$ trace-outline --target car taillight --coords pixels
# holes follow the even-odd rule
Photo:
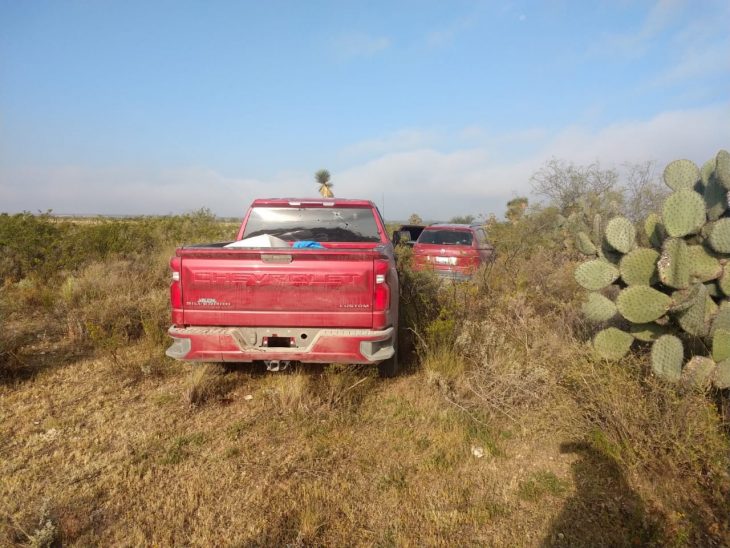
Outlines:
[[[474,267],[478,266],[479,262],[479,257],[478,252],[474,251],[465,251],[459,259],[458,264],[465,267]]]
[[[387,260],[377,259],[376,258],[374,266],[374,275],[375,279],[374,290],[374,311],[387,311],[390,306],[390,289],[387,282],[387,277],[389,269],[389,264]]]
[[[172,319],[174,324],[182,323],[177,316],[176,309],[178,310],[183,308],[181,277],[181,261],[180,257],[172,257],[170,261],[171,275],[170,296],[172,312]]]

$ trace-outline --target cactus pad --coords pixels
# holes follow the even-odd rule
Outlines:
[[[726,296],[730,296],[730,265],[724,265],[723,272],[720,277],[717,281],[717,285],[722,293]]]
[[[598,213],[594,215],[593,222],[592,234],[591,234],[593,242],[601,242],[603,239],[603,227],[602,216]]]
[[[687,189],[683,189],[675,192],[668,196],[663,205],[662,212],[662,217],[664,225],[669,236],[674,237],[681,237],[699,232],[706,221],[706,217],[705,202],[702,196],[696,192]]]
[[[606,240],[612,248],[622,253],[627,253],[633,249],[635,242],[636,232],[633,224],[625,217],[618,216],[611,219],[606,226],[605,235]]]
[[[628,287],[620,292],[617,298],[616,305],[622,316],[631,322],[636,323],[646,323],[654,321],[664,315],[669,309],[672,303],[672,299],[667,295],[650,287],[638,285]]]
[[[597,259],[585,262],[578,266],[575,271],[575,279],[582,287],[591,291],[596,291],[604,288],[614,282],[619,276],[619,270],[613,265],[603,260]]]
[[[680,312],[686,310],[698,301],[701,297],[699,284],[694,284],[687,289],[675,291],[671,295],[673,303],[670,310],[672,312]]]
[[[666,333],[666,329],[662,326],[655,323],[646,323],[642,324],[630,324],[629,333],[637,340],[645,342],[650,342],[654,341]]]
[[[688,246],[688,252],[690,264],[690,275],[693,281],[705,282],[717,279],[721,276],[723,269],[718,259],[713,256],[701,245]]]
[[[576,239],[575,244],[578,251],[585,255],[594,256],[597,254],[597,249],[593,243],[588,235],[585,232],[581,231],[576,234]]]
[[[675,191],[682,189],[692,189],[701,178],[699,169],[694,162],[684,159],[676,160],[667,165],[663,174],[663,178],[666,185],[670,188]]]
[[[716,251],[722,253],[730,253],[730,218],[723,218],[712,224],[708,239],[711,247]]]
[[[711,382],[713,374],[716,368],[716,363],[711,358],[700,356],[694,356],[684,367],[681,374],[681,381],[685,384],[703,389],[708,387]]]
[[[709,329],[715,316],[719,310],[719,306],[715,302],[709,294],[706,294],[705,319],[706,329]]]
[[[713,382],[716,387],[720,389],[725,389],[730,388],[730,360],[724,360],[718,364],[713,374]]]
[[[720,150],[716,156],[715,175],[719,182],[726,190],[730,190],[730,153],[725,150]]]
[[[712,337],[712,357],[716,362],[720,362],[730,358],[730,330],[724,329],[716,329]]]
[[[601,357],[610,360],[617,360],[623,357],[627,354],[634,339],[632,335],[614,327],[610,327],[597,333],[594,339],[594,348]]]
[[[688,247],[683,239],[671,238],[665,241],[661,255],[657,265],[660,280],[666,285],[678,289],[683,289],[688,287],[690,283],[690,264]]]
[[[590,321],[596,323],[606,322],[616,315],[617,309],[615,303],[606,297],[598,293],[592,292],[589,293],[587,301],[583,303],[582,310],[585,317]]]
[[[716,176],[710,175],[709,180],[705,186],[703,194],[708,219],[712,221],[718,220],[727,209],[727,190],[719,181]]]
[[[679,380],[681,373],[684,356],[684,351],[682,343],[680,339],[672,335],[664,335],[655,341],[652,347],[651,355],[652,369],[656,375],[672,382]]]
[[[717,330],[724,329],[730,331],[730,303],[723,301],[720,306],[712,321],[711,334],[714,334]]]
[[[650,213],[647,217],[644,224],[644,230],[650,245],[655,248],[660,249],[666,236],[665,230],[660,217],[655,213]]]
[[[713,298],[718,298],[722,297],[723,293],[718,285],[719,281],[718,279],[718,283],[714,282],[708,282],[704,284],[708,292],[708,295]],[[730,279],[727,280],[730,281]]]
[[[697,296],[690,306],[676,314],[677,322],[684,331],[692,335],[699,336],[704,336],[708,333],[707,302],[708,298],[707,291],[702,284],[698,284],[699,291]]]
[[[647,248],[636,248],[621,258],[620,267],[620,271],[621,277],[627,285],[654,285],[658,280],[658,275],[656,265],[659,258],[659,253],[653,249]]]
[[[700,170],[701,179],[705,187],[709,182],[710,178],[713,174],[715,170],[716,162],[716,158],[712,158],[704,163]]]

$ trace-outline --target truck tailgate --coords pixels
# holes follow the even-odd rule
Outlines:
[[[370,328],[373,321],[374,260],[382,255],[374,250],[273,250],[183,248],[177,252],[181,259],[182,300],[184,311],[184,323],[189,325],[230,326],[343,327]]]

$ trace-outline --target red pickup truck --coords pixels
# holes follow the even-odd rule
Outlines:
[[[377,364],[382,377],[394,375],[397,369],[398,281],[392,245],[379,211],[370,200],[316,199],[258,199],[251,205],[237,234],[237,243],[227,242],[179,247],[170,262],[172,273],[171,293],[172,325],[168,334],[174,339],[166,355],[179,360],[226,362],[264,362],[269,370],[280,370],[295,362],[324,363]],[[261,241],[257,236],[280,243],[273,247],[230,247]]]

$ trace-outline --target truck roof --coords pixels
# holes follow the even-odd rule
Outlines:
[[[375,207],[375,204],[369,200],[330,198],[313,198],[265,198],[255,199],[252,204],[253,207],[260,206],[296,206],[304,204],[308,205],[332,207]]]

